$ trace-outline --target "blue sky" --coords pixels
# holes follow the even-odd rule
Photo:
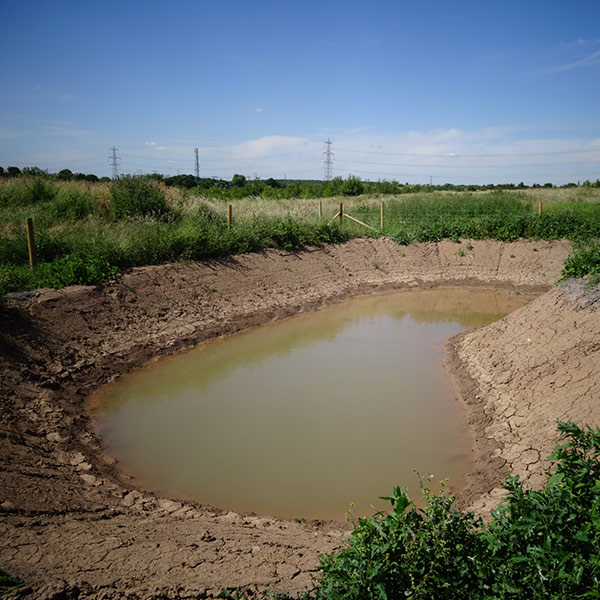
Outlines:
[[[55,173],[62,168],[110,176],[109,147],[119,148],[121,172],[194,173],[194,148],[199,147],[200,175],[230,178],[236,171],[251,177],[322,178],[324,142],[331,138],[334,154],[333,175],[355,174],[363,178],[436,183],[565,182],[600,178],[600,4],[597,0],[411,1],[212,1],[38,1],[2,2],[0,92],[0,166],[37,166]]]

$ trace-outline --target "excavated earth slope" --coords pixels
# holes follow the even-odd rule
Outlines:
[[[29,586],[11,595],[28,593],[31,598],[73,597],[198,598],[216,596],[222,588],[249,587],[297,592],[311,586],[321,553],[339,549],[349,533],[343,523],[287,521],[264,516],[229,514],[215,508],[163,498],[137,488],[102,451],[101,442],[93,435],[85,408],[86,398],[101,385],[155,358],[209,339],[324,306],[354,295],[390,290],[443,285],[499,286],[510,290],[546,292],[557,279],[570,247],[566,242],[445,242],[402,247],[387,239],[361,239],[343,245],[292,253],[272,251],[209,262],[138,268],[106,286],[43,290],[9,304],[0,317],[0,568],[23,578]],[[497,499],[499,483],[510,469],[521,473],[536,485],[544,457],[553,443],[555,418],[571,418],[598,424],[600,411],[593,400],[598,398],[598,296],[573,283],[556,288],[497,324],[459,336],[449,346],[448,365],[469,408],[474,438],[474,470],[465,489],[458,490],[462,504],[481,508]]]

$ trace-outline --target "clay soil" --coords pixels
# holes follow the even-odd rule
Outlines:
[[[472,471],[464,488],[457,490],[461,504],[482,512],[498,500],[504,475],[517,471],[534,486],[541,484],[545,458],[555,441],[555,419],[571,419],[596,425],[600,424],[599,294],[574,281],[553,288],[570,247],[566,242],[444,242],[403,247],[384,239],[361,239],[343,245],[292,253],[273,251],[216,261],[138,268],[106,286],[40,290],[9,303],[0,317],[0,568],[24,579],[28,586],[10,594],[33,598],[84,597],[107,598],[202,598],[215,596],[224,588],[270,589],[296,593],[313,586],[320,553],[340,549],[349,533],[345,523],[277,519],[262,515],[241,515],[198,504],[160,497],[139,487],[103,450],[101,441],[94,436],[85,407],[86,400],[98,387],[157,357],[221,336],[331,304],[351,296],[400,289],[449,285],[500,287],[516,292],[539,292],[541,297],[496,324],[458,336],[448,345],[447,364],[457,386],[457,395],[467,404],[474,438]]]

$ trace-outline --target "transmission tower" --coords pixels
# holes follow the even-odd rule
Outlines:
[[[325,143],[325,151],[323,152],[324,162],[324,177],[325,181],[331,181],[332,177],[333,161],[334,154],[332,151],[332,142],[328,139]]]
[[[195,172],[196,182],[200,181],[199,180],[199,152],[198,148],[194,148],[195,156]]]
[[[110,153],[108,158],[111,163],[112,167],[112,178],[116,180],[119,176],[119,163],[121,159],[118,155],[118,148],[113,146],[109,151]]]

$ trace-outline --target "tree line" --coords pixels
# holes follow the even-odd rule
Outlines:
[[[248,179],[244,175],[236,173],[231,180],[219,178],[196,178],[192,173],[166,177],[160,173],[138,176],[159,182],[166,185],[183,189],[194,190],[200,195],[213,198],[234,199],[255,196],[266,198],[308,198],[342,196],[357,196],[363,194],[383,194],[387,195],[426,192],[427,191],[453,191],[462,192],[504,190],[518,190],[542,188],[574,188],[579,187],[600,188],[600,178],[595,181],[572,182],[559,186],[549,183],[527,185],[523,182],[518,183],[486,184],[453,184],[447,183],[440,185],[402,183],[396,180],[365,181],[354,175],[350,175],[345,179],[338,176],[329,181],[300,179],[258,179]],[[36,167],[25,167],[21,169],[12,165],[5,169],[0,166],[0,178],[41,177],[65,181],[109,182],[111,178],[83,173],[74,173],[69,169],[63,169],[54,174]]]

